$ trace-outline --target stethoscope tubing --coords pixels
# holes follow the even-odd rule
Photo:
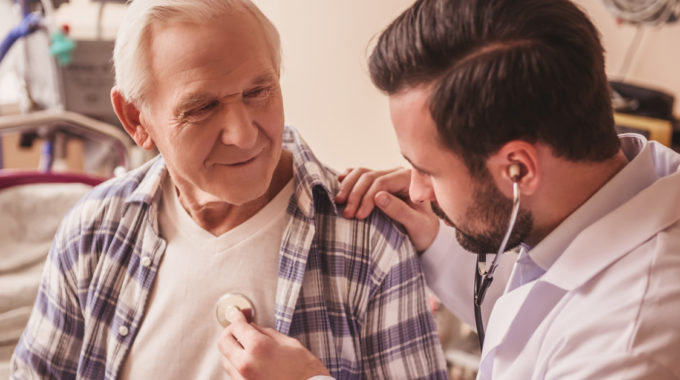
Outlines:
[[[478,254],[475,271],[474,290],[474,306],[475,320],[480,348],[482,351],[485,334],[481,308],[487,289],[491,285],[495,271],[498,265],[499,259],[505,250],[508,241],[516,222],[519,210],[520,202],[520,193],[518,181],[513,180],[513,206],[507,230],[496,254],[487,271],[486,266],[486,254]]]

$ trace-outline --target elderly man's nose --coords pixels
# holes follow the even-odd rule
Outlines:
[[[235,107],[235,108],[228,110],[222,121],[223,125],[222,127],[221,138],[222,142],[226,145],[233,145],[244,148],[248,148],[255,145],[259,131],[255,121],[251,119],[246,111],[243,107]]]

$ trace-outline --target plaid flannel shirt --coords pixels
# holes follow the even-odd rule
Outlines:
[[[284,132],[284,147],[294,154],[295,190],[287,210],[290,217],[281,244],[275,311],[275,329],[296,338],[321,359],[335,379],[446,379],[445,365],[433,319],[428,309],[421,268],[407,236],[382,214],[375,212],[365,221],[342,219],[333,201],[337,186],[336,174],[320,164],[294,129],[287,127]],[[115,379],[144,319],[146,303],[165,250],[165,242],[158,232],[158,212],[162,179],[167,172],[164,161],[159,157],[123,177],[113,179],[93,189],[64,219],[52,245],[33,312],[12,359],[12,379],[50,378]]]

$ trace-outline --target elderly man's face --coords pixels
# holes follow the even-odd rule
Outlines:
[[[235,11],[230,15],[200,25],[180,23],[153,28],[150,46],[151,64],[154,87],[146,90],[148,108],[141,115],[154,142],[165,159],[173,180],[183,194],[202,203],[221,202],[240,205],[262,196],[268,188],[281,155],[284,117],[278,70],[275,66],[262,29],[253,16],[244,11]]]

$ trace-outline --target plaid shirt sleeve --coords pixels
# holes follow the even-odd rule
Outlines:
[[[43,271],[41,284],[30,319],[15,350],[11,363],[11,379],[72,379],[76,378],[84,328],[84,321],[79,304],[75,273],[77,266],[77,255],[71,255],[66,248],[69,235],[65,232],[70,229],[69,220],[75,219],[71,217],[63,222],[53,242]]]
[[[372,254],[376,255],[376,267],[386,268],[385,273],[377,269],[374,285],[367,306],[365,319],[362,327],[363,379],[448,379],[445,362],[433,318],[427,307],[424,278],[413,247],[405,236],[397,247],[391,247],[389,241],[394,239],[388,236],[372,239],[374,243]],[[392,227],[389,233],[396,234],[401,233]]]

